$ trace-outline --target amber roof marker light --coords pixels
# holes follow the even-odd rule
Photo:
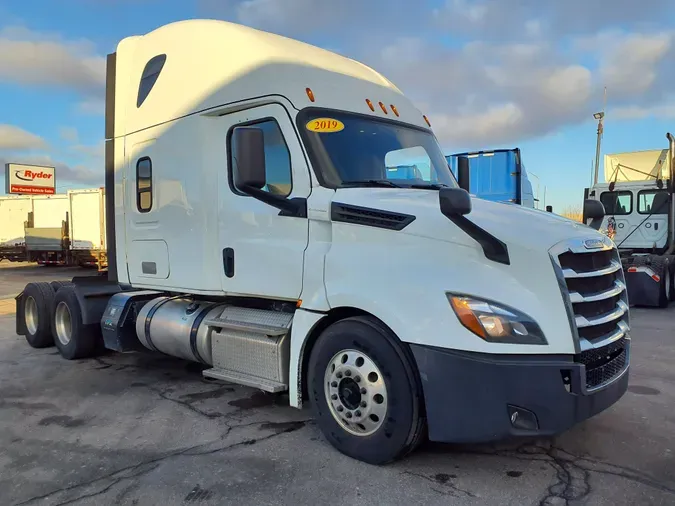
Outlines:
[[[423,115],[423,117],[428,126],[431,127],[431,124],[429,120],[426,115]]]
[[[370,100],[371,99],[366,99],[366,102],[370,109],[374,112],[375,110],[375,108],[373,104]]]
[[[385,105],[381,102],[379,102],[379,105],[382,111],[386,114],[388,114],[388,112]]]
[[[398,111],[396,107],[392,104],[391,103],[390,107],[392,111],[393,111],[397,118],[398,117],[400,116]]]
[[[310,88],[306,88],[306,93],[308,97],[311,102],[315,102],[315,97],[313,92]]]

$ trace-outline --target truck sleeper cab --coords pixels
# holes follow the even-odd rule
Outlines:
[[[410,453],[426,435],[437,441],[491,441],[515,435],[555,434],[607,408],[623,395],[627,387],[630,351],[628,308],[616,250],[610,240],[589,227],[534,210],[474,199],[457,185],[426,117],[385,77],[356,61],[295,41],[226,22],[192,20],[169,24],[147,34],[122,40],[108,60],[106,127],[106,214],[108,269],[106,277],[76,279],[66,286],[31,284],[17,298],[17,330],[33,347],[55,345],[66,359],[89,357],[102,347],[118,351],[151,350],[205,364],[203,375],[272,392],[288,391],[291,407],[310,405],[327,440],[345,455],[378,465]]]

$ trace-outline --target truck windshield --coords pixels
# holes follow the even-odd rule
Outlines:
[[[313,109],[300,114],[298,124],[302,137],[309,150],[316,173],[322,185],[329,187],[370,186],[422,188],[458,187],[456,181],[441,150],[435,137],[429,131],[400,123],[356,114],[327,110]]]

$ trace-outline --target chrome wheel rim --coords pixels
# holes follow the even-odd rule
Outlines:
[[[57,338],[62,345],[66,346],[71,341],[72,333],[72,322],[70,310],[65,302],[59,302],[55,311],[55,327]]]
[[[31,335],[35,335],[37,332],[39,319],[38,318],[38,311],[37,304],[35,300],[32,296],[28,296],[25,301],[24,314],[26,327],[28,331]]]
[[[333,356],[329,362],[324,375],[324,388],[327,404],[332,415],[341,427],[349,433],[358,436],[369,436],[376,432],[384,422],[387,414],[388,398],[386,386],[381,372],[373,360],[361,351],[350,349],[341,351]]]

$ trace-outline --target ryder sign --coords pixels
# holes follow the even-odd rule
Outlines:
[[[5,169],[6,194],[25,194],[42,195],[55,193],[55,169],[54,167],[7,163]]]

